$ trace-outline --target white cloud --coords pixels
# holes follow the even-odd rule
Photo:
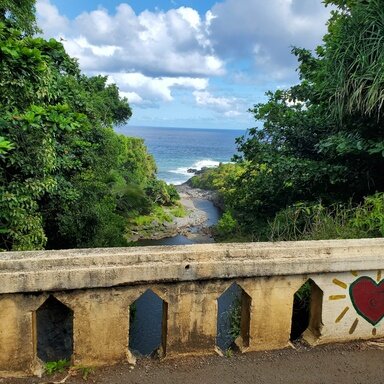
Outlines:
[[[140,95],[139,95],[135,92],[126,92],[120,91],[120,95],[123,97],[126,97],[131,104],[142,104],[144,101]]]
[[[226,112],[225,111],[224,116],[231,118],[236,117],[243,115],[244,114],[238,111],[231,110]]]
[[[196,99],[197,104],[202,105],[208,105],[217,107],[219,109],[228,109],[236,100],[237,99],[233,99],[221,97],[214,97],[210,92],[206,91],[196,91],[193,93]]]
[[[244,114],[245,109],[244,101],[234,97],[219,97],[212,95],[209,91],[205,90],[197,90],[193,92],[193,94],[197,105],[209,108],[227,117],[237,117]]]
[[[65,34],[69,30],[69,26],[70,22],[67,18],[59,14],[59,12],[57,8],[51,4],[49,0],[38,0],[36,4],[36,8],[39,22],[39,26],[44,27],[44,32],[51,37],[59,37],[60,34]]]
[[[46,37],[64,38],[63,44],[70,55],[78,58],[81,68],[89,74],[109,75],[109,81],[117,83],[121,92],[131,103],[141,107],[158,107],[162,102],[171,103],[179,94],[193,96],[197,107],[217,118],[243,119],[249,106],[253,104],[262,93],[259,88],[252,88],[255,84],[267,91],[278,79],[280,84],[290,84],[295,76],[296,59],[290,54],[290,48],[294,45],[312,49],[321,42],[321,37],[326,31],[325,23],[329,15],[329,9],[325,8],[320,0],[221,0],[202,16],[193,8],[182,6],[166,11],[145,11],[137,14],[127,2],[117,6],[114,12],[100,7],[90,12],[84,12],[71,21],[60,13],[50,0],[37,0],[37,17]],[[222,91],[209,89],[209,77],[222,77]],[[247,96],[240,96],[241,88],[247,90]],[[173,0],[174,5],[182,2]],[[186,91],[177,93],[180,88]],[[232,86],[230,94],[228,84]]]
[[[214,76],[224,74],[224,62],[213,52],[207,33],[207,25],[209,18],[201,17],[197,11],[191,8],[183,7],[172,9],[167,12],[155,12],[145,11],[137,15],[128,4],[120,4],[113,15],[106,10],[102,8],[89,12],[82,13],[74,20],[70,22],[59,14],[56,8],[47,0],[38,0],[37,5],[39,23],[47,36],[57,36],[57,30],[65,39],[64,44],[69,54],[78,58],[81,66],[86,71],[119,72],[140,72],[148,76]],[[58,24],[56,29],[53,27]]]
[[[290,52],[292,46],[297,46],[312,49],[321,43],[321,38],[326,31],[325,23],[329,16],[330,9],[325,8],[320,0],[242,0],[240,5],[238,0],[226,0],[215,5],[212,9],[213,18],[210,22],[210,32],[215,49],[221,56],[235,60],[253,58],[255,70],[267,72],[269,76],[279,79],[286,78],[293,75],[293,71],[296,61]]]
[[[203,78],[181,77],[164,77],[152,78],[139,73],[114,73],[109,75],[109,82],[118,83],[123,94],[132,96],[127,98],[133,103],[140,104],[146,104],[145,100],[160,101],[171,102],[174,98],[171,91],[175,88],[180,88],[196,90],[205,90],[208,86],[208,80]]]
[[[189,23],[189,25],[197,31],[201,28],[201,22],[200,17],[197,11],[191,8],[185,7],[181,7],[176,10],[176,13],[180,15],[181,17]]]
[[[107,57],[114,56],[122,48],[115,45],[96,45],[90,44],[84,36],[80,35],[80,36],[66,42],[64,43],[69,51],[77,52],[80,56],[83,51],[91,52],[94,56],[101,57]]]

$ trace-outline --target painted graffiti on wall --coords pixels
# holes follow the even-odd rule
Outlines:
[[[357,313],[369,322],[374,326],[384,317],[384,279],[376,283],[371,277],[362,276],[354,281],[350,286],[349,292],[350,294],[351,300]]]
[[[330,295],[328,300],[343,300],[345,299],[352,304],[344,306],[342,310],[335,319],[335,323],[340,323],[347,313],[353,311],[356,313],[356,317],[353,321],[349,329],[349,334],[353,334],[355,331],[360,321],[365,321],[373,325],[372,332],[373,337],[377,334],[377,328],[384,315],[384,278],[382,278],[382,270],[376,272],[375,278],[368,276],[359,276],[358,272],[354,271],[351,272],[354,278],[349,284],[336,278],[332,279],[332,283],[342,289],[347,290],[345,294]]]

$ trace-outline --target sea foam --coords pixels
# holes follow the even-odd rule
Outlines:
[[[177,167],[179,168],[169,170],[170,173],[178,174],[187,176],[191,176],[194,174],[189,172],[188,173],[188,169],[193,169],[200,170],[203,168],[213,168],[219,166],[220,162],[209,159],[205,159],[203,160],[199,160],[189,167]]]

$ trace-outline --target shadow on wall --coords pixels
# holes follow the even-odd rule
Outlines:
[[[239,346],[243,347],[247,347],[249,343],[250,310],[251,300],[250,296],[236,283],[233,283],[218,299],[217,333],[216,340],[216,344],[222,351],[233,350],[239,350]]]
[[[320,335],[322,324],[322,311],[323,291],[309,278],[298,290],[294,295],[292,314],[292,318],[290,340],[293,341],[298,340],[307,329],[317,339]]]
[[[129,349],[136,357],[143,356],[162,357],[165,353],[167,317],[167,303],[152,291],[149,289],[139,297],[135,302],[130,305]]]
[[[37,356],[44,362],[56,361],[66,359],[70,359],[73,353],[73,311],[54,297],[49,295],[49,298],[40,306],[36,312],[37,347]]]

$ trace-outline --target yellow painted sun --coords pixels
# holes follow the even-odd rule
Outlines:
[[[376,337],[377,331],[376,326],[384,316],[384,302],[383,293],[384,281],[382,278],[382,271],[378,270],[376,274],[376,281],[370,277],[366,276],[359,277],[359,273],[356,271],[351,271],[351,274],[356,278],[350,285],[336,278],[332,279],[333,284],[342,289],[347,290],[347,294],[337,294],[329,296],[329,300],[333,301],[338,300],[343,300],[349,298],[357,314],[358,315],[373,325],[372,335]],[[335,323],[339,323],[352,308],[349,306],[345,306],[335,319]],[[356,317],[349,330],[349,334],[353,334],[357,328],[360,318]]]

